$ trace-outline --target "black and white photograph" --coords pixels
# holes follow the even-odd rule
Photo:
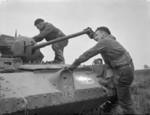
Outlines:
[[[0,0],[0,115],[150,115],[150,0]]]

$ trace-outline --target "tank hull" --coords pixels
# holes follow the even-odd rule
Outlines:
[[[90,70],[85,70],[83,67],[81,70],[77,70],[72,73],[71,73],[67,71],[62,74],[62,71],[51,66],[53,69],[47,69],[47,70],[41,66],[40,70],[37,65],[27,71],[23,70],[13,73],[1,73],[0,82],[0,115],[8,115],[6,114],[13,115],[42,115],[55,114],[53,115],[60,114],[70,114],[81,113],[92,110],[93,109],[98,107],[108,100],[113,96],[114,96],[114,93],[112,89],[108,89],[99,84],[97,78],[97,73],[94,72]]]

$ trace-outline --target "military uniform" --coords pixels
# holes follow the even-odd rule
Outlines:
[[[34,36],[33,38],[36,42],[40,42],[41,41],[45,38],[47,42],[48,41],[52,40],[62,37],[66,35],[60,30],[51,24],[46,22],[44,22],[44,26],[40,31],[39,35]],[[53,51],[54,49],[55,55],[54,61],[57,62],[64,62],[65,60],[63,54],[64,47],[67,46],[68,42],[68,40],[64,40],[66,41],[60,41],[62,42],[54,43],[52,46]]]
[[[133,106],[132,98],[131,95],[131,91],[130,87],[133,80],[134,79],[133,66],[132,60],[129,54],[121,44],[115,40],[115,39],[112,35],[108,35],[103,39],[100,40],[95,46],[88,50],[84,53],[77,59],[75,60],[74,64],[78,64],[77,65],[86,61],[92,57],[98,54],[101,54],[106,64],[108,64],[113,70],[115,74],[113,79],[114,79],[115,88],[116,88],[119,105],[122,107],[124,114],[130,114],[134,115],[135,113]]]

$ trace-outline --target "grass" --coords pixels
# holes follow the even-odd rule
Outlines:
[[[136,70],[135,73],[135,78],[131,88],[132,90],[133,98],[136,110],[143,115],[150,115],[150,69],[144,69],[142,70]]]
[[[142,70],[136,70],[135,73],[135,78],[132,84],[131,88],[134,104],[136,110],[139,115],[150,115],[150,69],[144,69]],[[98,114],[93,114],[96,115],[119,115],[115,113],[117,113],[121,110],[114,108],[116,109],[112,110],[113,111],[107,114],[106,113],[102,114],[104,113]]]

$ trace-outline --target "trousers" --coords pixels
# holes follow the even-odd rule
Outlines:
[[[52,48],[55,53],[54,61],[59,62],[65,62],[64,55],[63,56],[64,46],[65,48],[68,44],[68,40],[64,40],[66,41],[62,41],[57,43],[52,44]]]
[[[116,90],[117,94],[118,102],[121,107],[123,111],[124,115],[136,115],[136,113],[134,107],[132,98],[131,93],[131,85],[134,79],[134,75],[133,66],[131,63],[130,65],[126,65],[117,69],[114,70],[115,75],[114,78],[114,83]]]

